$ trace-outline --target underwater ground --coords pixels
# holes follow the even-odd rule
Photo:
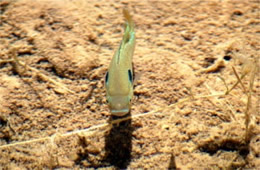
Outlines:
[[[144,1],[132,0],[115,1],[69,0],[0,0],[0,7],[0,169],[39,169],[43,168],[78,169],[88,168],[131,169],[141,168],[146,169],[257,169],[260,165],[260,107],[259,103],[260,91],[259,60],[260,36],[259,0],[209,0],[205,1],[179,0],[148,0]],[[136,77],[131,115],[123,119],[111,117],[106,103],[104,83],[104,77],[110,61],[122,38],[124,27],[123,8],[127,8],[132,16],[136,26],[136,46],[133,60]]]

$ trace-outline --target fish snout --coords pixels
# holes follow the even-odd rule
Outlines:
[[[121,110],[111,110],[112,115],[117,116],[123,116],[129,113],[129,109],[123,109]]]
[[[112,115],[119,116],[123,116],[129,113],[130,111],[130,102],[127,96],[121,97],[122,96],[114,98],[113,98],[111,103],[110,104],[110,108]]]

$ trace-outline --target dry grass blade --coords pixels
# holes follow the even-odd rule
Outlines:
[[[236,120],[235,115],[234,109],[233,109],[229,106],[227,105],[229,104],[224,103],[218,98],[216,98],[216,101],[221,105],[221,109],[224,109],[226,113],[230,113],[230,116],[229,116],[232,120]],[[207,89],[208,89],[211,94],[216,92],[206,84]],[[213,100],[211,100],[216,107],[217,105],[217,103]],[[230,111],[230,112],[226,109],[227,107]],[[225,117],[223,114],[222,117]],[[224,95],[226,95],[225,93]]]
[[[226,92],[226,96],[227,95],[238,85],[239,81],[238,81]],[[238,77],[240,81],[247,75],[245,74],[243,74],[240,78]]]
[[[232,68],[238,81],[238,83],[240,83],[245,93],[247,93],[247,91],[241,80],[242,78],[243,77],[244,77],[242,74],[241,78],[239,78],[238,73],[237,73],[235,68],[233,66]],[[246,75],[245,73],[244,75]]]
[[[53,136],[49,136],[37,139],[33,139],[31,140],[18,142],[4,145],[0,146],[0,149],[2,149],[16,146],[21,145],[29,144],[35,142],[39,142],[48,140],[53,141],[55,140],[56,136],[61,137],[65,137],[83,133],[85,135],[90,136],[94,134],[93,131],[96,130],[103,128],[108,127],[114,124],[117,124],[124,121],[137,118],[140,117],[147,116],[155,114],[159,114],[166,110],[174,107],[185,102],[190,101],[192,100],[190,99],[192,98],[188,97],[186,98],[185,98],[176,103],[172,104],[165,108],[159,108],[155,110],[151,111],[147,113],[143,113],[115,120],[114,120],[110,122],[97,125],[91,127],[86,129],[78,130],[70,132],[69,132],[59,135],[54,134]],[[220,93],[222,94],[217,94],[201,96],[194,96],[193,100],[204,98],[214,97],[219,96],[223,96],[224,94]]]
[[[253,65],[253,68],[250,75],[250,80],[248,96],[246,108],[245,113],[245,121],[246,129],[245,140],[247,144],[250,142],[251,136],[249,124],[250,124],[251,116],[250,112],[251,104],[252,104],[251,101],[252,92],[254,83],[255,77],[257,70],[257,66],[255,65]]]
[[[220,76],[218,76],[223,82],[226,88],[226,93],[224,94],[227,94],[229,90],[228,86],[224,78]]]
[[[135,116],[130,116],[120,119],[114,120],[108,123],[105,123],[97,125],[91,127],[86,129],[78,130],[70,132],[69,132],[59,135],[54,134],[53,136],[50,136],[37,139],[34,139],[26,141],[18,142],[4,145],[0,146],[0,149],[6,148],[19,145],[30,144],[30,143],[44,141],[49,140],[54,141],[56,137],[56,136],[63,137],[72,136],[72,135],[84,133],[84,135],[88,133],[91,133],[91,131],[106,127],[111,126],[111,125],[120,123],[120,122],[128,120],[134,118],[151,115],[156,113],[156,111],[152,111],[144,114],[133,115]],[[159,113],[158,111],[157,113]]]

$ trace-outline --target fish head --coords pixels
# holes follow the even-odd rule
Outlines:
[[[107,97],[108,104],[112,115],[117,116],[123,116],[129,113],[130,112],[131,102],[131,98],[128,96],[109,96],[111,97]]]

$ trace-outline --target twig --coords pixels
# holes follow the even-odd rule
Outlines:
[[[0,64],[2,63],[6,63],[10,62],[14,63],[16,71],[20,74],[22,74],[21,73],[18,68],[18,66],[20,66],[24,67],[25,71],[28,70],[30,70],[36,73],[36,75],[37,75],[45,81],[47,81],[62,89],[63,90],[53,89],[56,91],[60,93],[63,93],[68,92],[74,94],[75,94],[75,92],[71,90],[66,87],[61,83],[49,77],[42,73],[38,70],[34,68],[29,66],[25,63],[21,61],[17,58],[17,47],[16,49],[15,47],[10,50],[9,54],[12,59],[4,60],[0,60]]]

